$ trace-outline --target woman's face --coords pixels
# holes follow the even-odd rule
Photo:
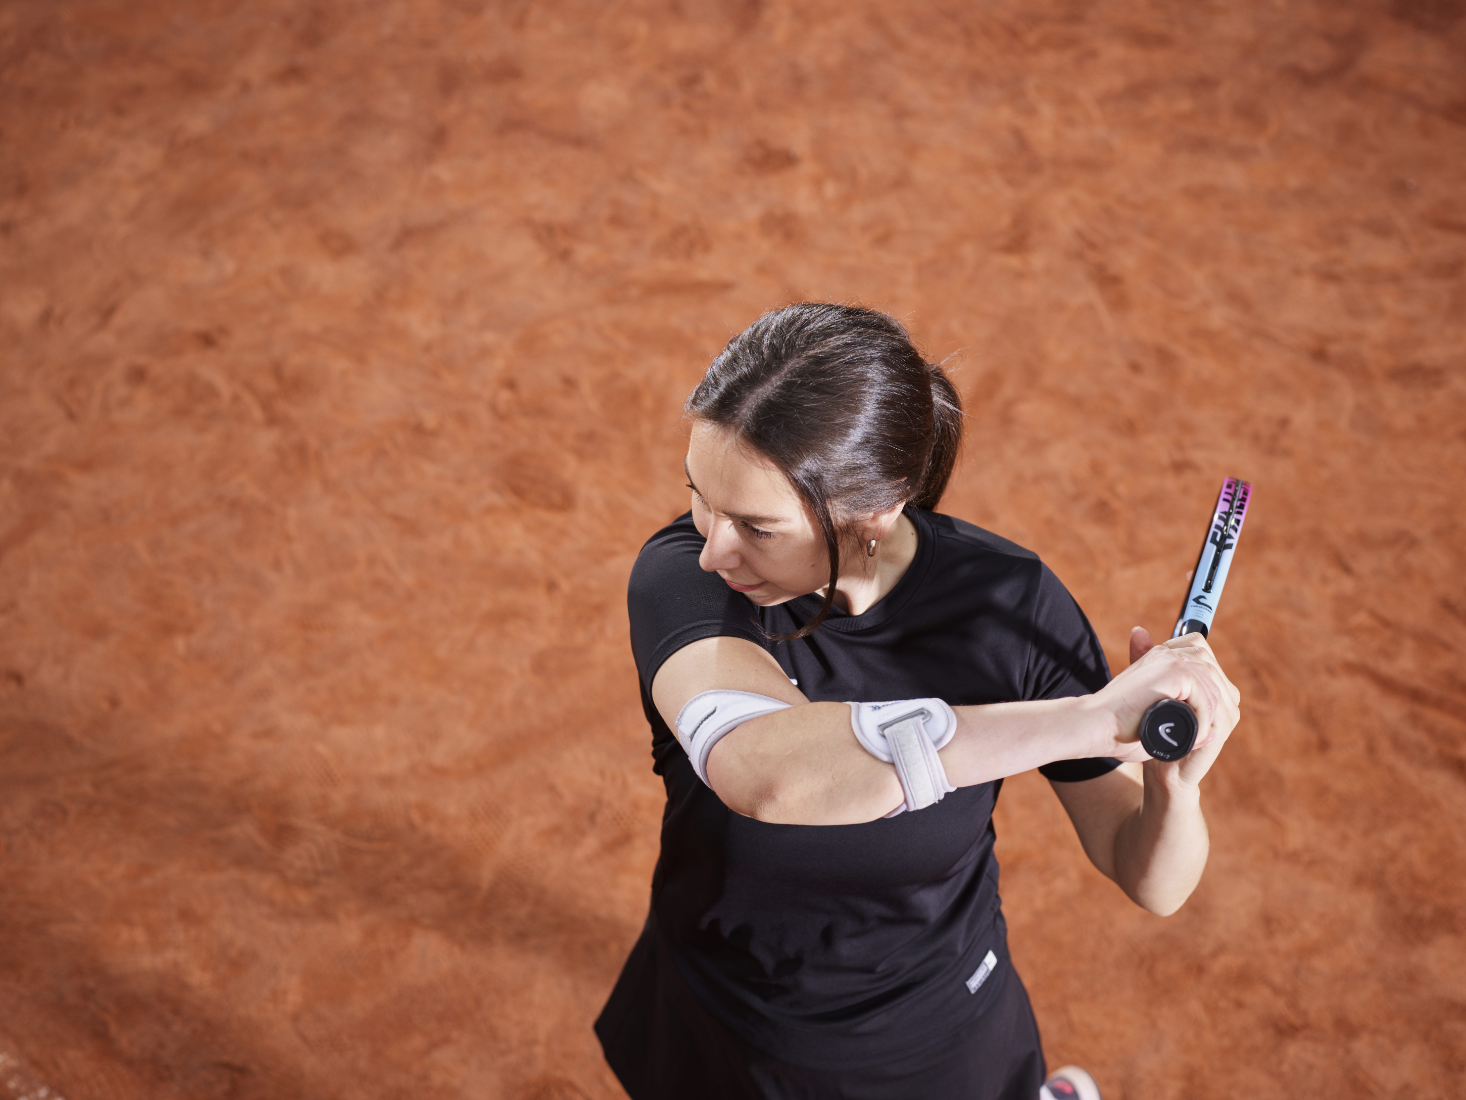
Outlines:
[[[707,540],[699,560],[703,570],[717,573],[731,588],[742,593],[758,606],[771,606],[823,589],[829,580],[828,550],[814,518],[781,471],[741,445],[731,433],[705,422],[694,423],[685,464],[692,495],[692,516],[698,532]]]

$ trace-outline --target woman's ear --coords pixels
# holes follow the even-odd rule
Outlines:
[[[874,539],[878,541],[883,539],[890,533],[907,503],[903,500],[884,512],[873,514],[863,527],[862,536],[863,541]]]

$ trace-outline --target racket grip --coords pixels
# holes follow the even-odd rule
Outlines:
[[[1199,727],[1197,716],[1189,704],[1176,699],[1162,699],[1151,705],[1143,715],[1140,725],[1140,741],[1147,753],[1153,758],[1168,762],[1178,760],[1188,754],[1194,746]]]

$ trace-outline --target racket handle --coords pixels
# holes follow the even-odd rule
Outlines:
[[[1162,699],[1151,705],[1143,715],[1140,725],[1140,742],[1151,757],[1168,762],[1181,759],[1193,748],[1199,728],[1197,716],[1188,703],[1174,699]]]

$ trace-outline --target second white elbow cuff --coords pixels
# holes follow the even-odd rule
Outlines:
[[[754,693],[732,690],[714,690],[697,694],[685,704],[676,718],[676,737],[686,752],[698,777],[709,786],[706,769],[709,754],[716,742],[743,722],[792,706],[787,703]]]
[[[918,810],[933,804],[955,789],[948,780],[938,752],[952,739],[956,730],[956,715],[943,700],[932,698],[876,703],[850,703],[853,729],[862,746],[876,758],[894,764],[906,801],[891,816],[904,810]]]

